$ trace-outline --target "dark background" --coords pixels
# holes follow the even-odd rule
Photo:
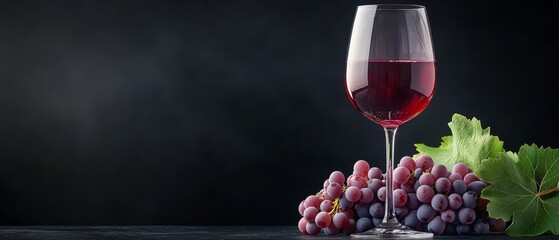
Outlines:
[[[394,3],[403,1],[288,1],[4,1],[0,3],[0,225],[37,224],[253,224],[295,224],[299,218],[296,206],[308,195],[317,192],[331,171],[340,170],[349,174],[356,159],[366,159],[373,165],[384,167],[384,136],[380,127],[366,120],[351,107],[344,90],[345,59],[356,5],[366,3]],[[496,1],[415,1],[426,6],[431,24],[437,63],[437,90],[432,102],[423,113],[400,128],[397,138],[397,157],[414,154],[414,143],[421,142],[438,146],[441,136],[450,134],[447,124],[454,112],[478,118],[505,142],[505,149],[516,151],[524,142],[558,147],[556,80],[558,48],[556,6],[537,1],[525,6]]]

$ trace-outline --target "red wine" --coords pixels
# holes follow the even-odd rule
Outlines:
[[[390,127],[394,128],[416,116],[424,110],[431,100],[435,89],[435,65],[433,61],[391,60],[376,60],[372,61],[349,61],[347,67],[346,83],[347,93],[353,106],[367,118],[379,124],[384,127]]]

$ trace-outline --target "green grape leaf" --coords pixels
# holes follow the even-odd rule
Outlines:
[[[507,234],[514,236],[536,236],[550,231],[554,234],[559,234],[559,194],[558,190],[559,176],[559,149],[541,148],[535,145],[523,145],[517,155],[510,153],[502,153],[495,158],[491,158],[483,161],[476,175],[491,184],[482,191],[482,197],[490,201],[486,208],[490,217],[502,219],[506,221],[513,220],[511,225],[506,230]]]
[[[490,135],[490,127],[483,129],[479,120],[474,117],[471,120],[459,114],[452,115],[452,121],[448,124],[451,130],[452,135],[442,137],[442,141],[440,147],[430,147],[420,143],[415,144],[417,152],[416,157],[420,155],[428,155],[433,159],[435,163],[442,164],[451,169],[457,163],[464,163],[476,173],[480,166],[482,160],[495,157],[504,151],[503,147],[503,143],[498,137]]]

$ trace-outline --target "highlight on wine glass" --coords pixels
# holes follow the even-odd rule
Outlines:
[[[424,110],[432,99],[435,88],[435,61],[429,24],[425,7],[420,5],[398,4],[381,4],[379,5],[363,5],[357,7],[348,51],[346,81],[346,90],[350,101],[354,108],[369,120],[378,124],[384,129],[386,140],[386,174],[385,178],[386,190],[385,212],[383,221],[374,229],[361,233],[352,234],[351,237],[364,238],[428,238],[434,236],[430,233],[414,231],[399,223],[396,218],[393,197],[394,142],[396,131],[400,125],[414,118]]]

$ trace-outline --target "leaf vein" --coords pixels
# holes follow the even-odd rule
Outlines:
[[[537,193],[533,191],[528,189],[529,188],[527,188],[522,184],[513,179],[509,180],[512,181],[512,182],[517,184],[519,186],[523,188],[527,191],[535,195]]]
[[[558,157],[556,158],[555,158],[552,165],[548,168],[547,167],[547,161],[546,164],[546,172],[543,177],[542,180],[541,186],[542,186],[548,181],[557,177],[558,175],[559,177],[559,173],[553,176],[548,179],[546,179],[547,176],[550,171],[558,161],[559,159],[559,157]]]

